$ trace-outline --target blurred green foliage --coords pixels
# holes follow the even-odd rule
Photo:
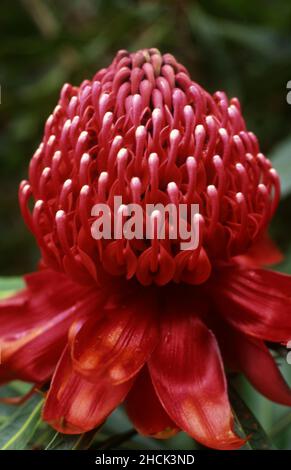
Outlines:
[[[274,146],[287,139],[291,125],[291,106],[286,104],[287,81],[291,79],[291,2],[287,0],[259,0],[255,2],[226,0],[199,1],[175,0],[161,1],[145,0],[17,0],[12,1],[2,0],[0,22],[0,74],[1,94],[0,117],[0,275],[20,274],[34,268],[38,255],[34,242],[24,225],[19,214],[17,196],[18,182],[26,176],[28,162],[41,138],[44,123],[57,101],[60,88],[66,80],[78,84],[82,79],[92,76],[96,70],[109,64],[116,51],[121,48],[134,49],[153,46],[172,53],[190,69],[193,78],[212,92],[218,89],[225,89],[229,95],[237,95],[241,101],[248,125],[260,138],[262,150],[269,155]],[[286,209],[279,211],[274,227],[275,237],[288,249],[290,230],[286,235]],[[291,142],[282,149],[286,156],[282,166],[284,177],[284,195],[288,195],[291,183],[291,166],[288,159]]]

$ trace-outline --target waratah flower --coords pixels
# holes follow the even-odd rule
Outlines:
[[[119,51],[110,66],[97,72],[93,79],[83,81],[79,87],[64,84],[58,104],[46,122],[43,140],[31,159],[28,179],[20,184],[20,204],[23,216],[41,251],[39,270],[25,277],[27,288],[1,303],[0,345],[2,362],[0,372],[1,383],[17,379],[39,384],[51,381],[43,411],[43,419],[62,433],[81,433],[98,427],[122,401],[136,429],[142,434],[158,438],[166,438],[182,430],[206,446],[221,449],[238,448],[245,442],[234,432],[234,420],[228,397],[225,369],[242,372],[259,391],[271,400],[291,406],[291,392],[281,376],[266,343],[286,343],[291,337],[291,277],[268,270],[261,267],[279,260],[280,254],[266,234],[268,226],[279,200],[279,179],[269,160],[261,153],[255,135],[246,129],[237,97],[229,100],[224,92],[210,94],[190,78],[188,71],[170,54],[162,55],[156,48],[135,52]],[[91,232],[93,221],[92,208],[97,203],[113,204],[114,196],[122,196],[124,204],[135,202],[144,209],[147,203],[199,205],[199,243],[193,250],[180,250],[180,239],[154,237],[137,239],[94,239]]]

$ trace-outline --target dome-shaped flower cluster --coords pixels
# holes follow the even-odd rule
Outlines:
[[[100,281],[102,270],[114,275],[136,276],[143,286],[152,283],[165,284],[171,281],[198,284],[205,281],[210,275],[212,262],[220,261],[245,252],[264,232],[277,205],[279,197],[279,182],[275,171],[261,152],[255,135],[247,131],[237,98],[229,100],[224,92],[217,92],[212,96],[191,79],[186,69],[169,54],[162,55],[156,48],[130,53],[121,50],[108,68],[100,70],[91,81],[85,80],[78,88],[67,84],[63,87],[58,105],[47,120],[43,140],[30,162],[29,181],[21,182],[20,199],[23,214],[41,248],[45,264],[78,280],[88,281],[88,276]],[[91,215],[92,207],[98,203],[107,203],[113,209],[114,196],[122,196],[123,204],[138,203],[145,210],[145,204],[199,205],[200,234],[198,248],[182,252],[179,247],[180,239],[147,240],[145,236],[142,240],[93,240],[91,230],[93,219]],[[35,203],[31,215],[28,208],[31,195]]]

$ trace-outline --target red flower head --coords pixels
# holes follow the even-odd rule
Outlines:
[[[279,200],[279,179],[269,160],[261,153],[255,135],[246,129],[237,98],[229,100],[223,91],[211,95],[191,79],[186,69],[170,54],[162,55],[156,48],[135,52],[119,51],[111,65],[77,87],[64,84],[58,105],[46,122],[43,140],[30,162],[29,179],[20,184],[20,204],[24,219],[35,236],[41,251],[40,271],[26,276],[27,288],[1,304],[0,346],[2,350],[1,382],[17,378],[40,384],[52,378],[42,417],[60,432],[79,433],[98,427],[123,400],[128,414],[138,431],[145,435],[166,438],[182,429],[206,446],[222,449],[239,448],[244,442],[234,433],[223,362],[232,370],[242,371],[260,392],[280,403],[291,405],[291,395],[265,343],[286,343],[291,337],[291,278],[259,267],[279,260],[280,254],[265,233]],[[194,216],[199,228],[198,246],[182,251],[179,236],[170,238],[170,222],[166,220],[165,239],[159,239],[156,230],[149,240],[142,225],[142,237],[129,239],[125,236],[94,239],[92,229],[96,216],[93,209],[96,204],[105,204],[113,210],[115,196],[121,197],[124,205],[136,203],[146,212],[146,204],[186,206],[185,227],[191,226],[190,205],[199,204],[199,214]],[[161,208],[151,213],[154,224],[160,220]]]

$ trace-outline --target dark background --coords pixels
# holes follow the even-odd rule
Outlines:
[[[291,105],[286,104],[287,83],[291,78],[291,0],[204,0],[199,1],[175,0],[162,1],[132,0],[0,0],[0,74],[1,94],[0,117],[0,276],[15,276],[34,269],[38,258],[36,245],[21,219],[18,208],[17,192],[19,181],[25,177],[29,160],[40,141],[45,120],[55,106],[63,83],[67,81],[77,85],[85,78],[89,78],[100,68],[109,64],[118,49],[134,50],[145,47],[157,47],[163,52],[170,52],[188,67],[194,79],[211,92],[221,89],[240,99],[249,130],[253,130],[259,137],[262,151],[272,158],[282,177],[283,196],[281,204],[271,228],[272,234],[286,254],[286,261],[280,266],[281,270],[291,273]],[[291,414],[289,409],[272,404],[257,393],[242,379],[240,387],[249,406],[279,448],[291,449]],[[183,434],[163,444],[169,448],[193,448],[193,441]],[[11,280],[0,279],[4,290],[11,289]],[[283,369],[290,378],[291,368],[283,357]],[[125,430],[119,423],[117,429]]]

